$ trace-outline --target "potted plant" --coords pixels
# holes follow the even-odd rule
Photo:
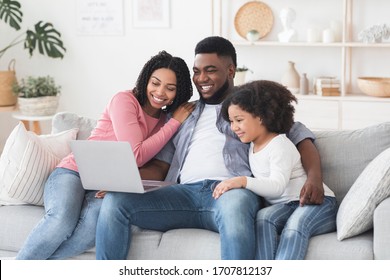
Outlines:
[[[251,70],[244,65],[241,67],[237,67],[234,79],[234,85],[237,86],[245,83],[246,81],[246,74],[248,71],[252,72]]]
[[[25,79],[21,79],[20,83],[16,82],[13,86],[13,92],[17,95],[18,99],[18,106],[21,114],[29,116],[44,116],[51,115],[55,114],[58,107],[61,87],[55,83],[54,78],[50,76],[46,76],[38,77],[29,76]]]
[[[19,33],[13,40],[4,46],[0,46],[0,63],[2,57],[7,51],[13,47],[23,43],[25,49],[27,49],[31,57],[37,48],[40,54],[53,58],[63,58],[64,54],[66,50],[61,39],[61,34],[54,28],[52,24],[40,21],[35,24],[33,30],[28,29]],[[23,15],[21,8],[21,4],[17,1],[13,0],[0,0],[0,20],[2,20],[16,31],[20,31]],[[8,65],[8,71],[0,71],[0,106],[11,106],[16,103],[16,99],[12,92],[12,85],[16,79],[14,68],[14,60],[12,60]]]

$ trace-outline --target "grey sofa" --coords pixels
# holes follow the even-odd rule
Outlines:
[[[376,157],[380,152],[390,147],[390,122],[354,131],[315,131],[317,139],[315,143],[320,152],[322,164],[324,181],[336,194],[337,199],[340,204],[356,179],[370,161]],[[134,235],[128,259],[220,259],[220,243],[218,234],[210,231],[197,229],[177,229],[166,232],[159,232],[133,227]],[[342,241],[338,241],[336,232],[311,237],[306,259],[390,259],[390,198],[386,198],[375,208],[374,215],[373,229]],[[20,206],[0,206],[0,258],[10,258],[14,257],[31,230],[43,215],[44,211],[43,207],[28,205]],[[53,133],[74,127],[80,127],[78,139],[84,139],[88,136],[96,121],[70,113],[65,112],[56,114],[53,120]],[[94,248],[89,251],[74,258],[76,259],[94,259]]]

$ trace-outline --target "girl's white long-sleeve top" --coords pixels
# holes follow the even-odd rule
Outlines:
[[[271,204],[285,203],[293,201],[299,200],[301,190],[307,178],[307,176],[301,162],[300,154],[294,144],[287,138],[285,134],[280,134],[274,138],[261,150],[255,153],[253,151],[253,143],[250,144],[249,155],[249,161],[251,168],[254,177],[247,177],[247,184],[246,188],[263,197]],[[325,196],[334,196],[334,193],[323,183]]]

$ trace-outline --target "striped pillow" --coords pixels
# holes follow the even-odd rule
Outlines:
[[[31,132],[27,131],[22,123],[19,123],[11,133],[7,140],[2,154],[0,160],[0,181],[2,181],[2,187],[6,191],[2,190],[0,199],[2,204],[20,204],[25,203],[30,204],[43,205],[43,195],[44,185],[48,177],[51,172],[63,157],[70,153],[69,141],[75,139],[77,135],[78,129],[73,129],[56,134],[38,136]],[[4,197],[4,193],[8,193],[8,197]],[[7,201],[11,203],[2,203]]]

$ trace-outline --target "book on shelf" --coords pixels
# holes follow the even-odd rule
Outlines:
[[[326,84],[318,85],[318,84],[315,86],[319,89],[326,88],[340,88],[341,85],[339,84]]]
[[[322,96],[340,96],[340,92],[339,88],[324,88],[320,89],[317,89],[316,91],[317,95]]]
[[[316,80],[317,83],[340,83],[340,80],[335,77],[317,77]]]
[[[340,86],[340,82],[339,81],[327,82],[322,81],[318,80],[316,82],[316,86],[321,87],[336,87]]]

